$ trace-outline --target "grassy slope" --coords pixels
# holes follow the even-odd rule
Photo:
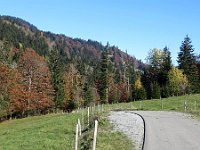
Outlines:
[[[77,114],[70,114],[66,115],[60,114],[61,115],[56,114],[58,115],[51,115],[32,117],[23,119],[8,121],[4,122],[0,124],[0,149],[3,150],[42,150],[47,149],[51,150],[55,149],[64,150],[68,149],[73,146],[72,143],[74,143],[74,131],[75,123],[77,119]]]
[[[166,111],[172,111],[185,112],[185,109],[184,104],[186,100],[187,106],[186,112],[200,117],[200,94],[195,94],[193,95],[187,95],[183,96],[166,98],[161,100],[159,99],[148,100],[144,100],[127,103],[122,103],[110,105],[106,105],[107,109],[128,109],[145,110],[152,110],[157,111],[161,110]]]
[[[161,100],[154,100],[150,101],[148,100],[139,102],[135,102],[133,103],[135,107],[139,108],[137,109],[150,110],[158,110],[171,111],[186,112],[194,115],[198,117],[200,117],[200,94],[197,94],[193,95],[188,95],[177,97],[172,97]],[[186,110],[184,105],[185,101],[187,105]],[[162,106],[163,104],[163,108]]]
[[[42,116],[38,116],[21,119],[7,121],[0,124],[0,150],[45,150],[43,149],[52,150],[74,150],[75,129],[75,125],[78,118],[81,118],[81,113],[72,113],[70,114],[54,114]],[[100,121],[98,131],[97,146],[97,150],[114,150],[112,149],[119,150],[127,150],[131,149],[132,145],[128,138],[122,134],[118,132],[111,132],[112,127],[109,123],[104,114],[102,115],[103,119]],[[91,134],[93,133],[93,128]]]

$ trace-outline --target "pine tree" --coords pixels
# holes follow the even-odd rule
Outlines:
[[[156,83],[153,84],[152,98],[155,99],[159,99],[161,95],[160,92],[160,86]]]
[[[64,84],[63,73],[64,71],[62,63],[60,57],[60,55],[57,49],[55,47],[51,50],[49,58],[49,67],[51,72],[52,78],[53,87],[55,92],[54,102],[55,104],[55,109],[57,112],[57,109],[61,109],[63,108],[64,96]]]
[[[135,75],[134,64],[131,60],[126,51],[127,57],[127,59],[125,65],[125,76],[124,74],[125,78],[124,76],[127,86],[127,90],[129,101],[132,101],[134,99],[135,91]]]
[[[101,102],[102,103],[108,103],[108,65],[109,61],[108,54],[108,44],[104,50],[103,49],[101,60],[101,70],[99,80],[98,91],[100,96]]]
[[[164,98],[169,97],[168,84],[168,73],[172,67],[171,53],[170,52],[167,46],[163,49],[164,56],[163,59],[163,61],[159,75],[159,83],[161,87],[161,96]]]
[[[90,106],[91,103],[93,99],[92,93],[92,89],[90,85],[86,83],[85,84],[83,89],[84,101],[84,106]]]
[[[187,35],[182,43],[181,48],[180,46],[180,51],[178,55],[178,68],[183,70],[183,72],[187,77],[190,85],[191,91],[192,92],[194,93],[199,92],[198,72],[198,70],[196,64],[196,57],[194,55],[194,50],[191,39]]]

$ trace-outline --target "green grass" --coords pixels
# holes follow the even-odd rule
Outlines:
[[[200,94],[195,94],[191,95],[188,95],[176,97],[165,98],[161,100],[161,99],[144,100],[127,103],[121,103],[109,105],[105,105],[106,109],[110,109],[112,110],[116,109],[123,110],[143,110],[162,111],[173,111],[184,112],[192,114],[198,117],[200,117]],[[187,104],[187,106],[186,111],[184,106],[185,100]]]
[[[0,150],[42,150],[46,149],[49,150],[53,150],[57,149],[60,150],[73,149],[74,144],[75,130],[75,124],[77,120],[78,116],[78,114],[53,114],[51,115],[39,116],[26,118],[22,119],[13,120],[4,122],[0,124]]]
[[[128,138],[123,134],[121,132],[113,131],[113,125],[111,125],[107,119],[106,115],[104,114],[100,120],[99,125],[100,125],[98,129],[97,147],[96,149],[99,150],[132,150],[134,146]]]
[[[74,150],[75,140],[75,126],[79,117],[81,120],[81,113],[72,113],[70,114],[52,114],[48,115],[31,117],[22,119],[11,120],[0,123],[0,150],[59,150]],[[132,145],[126,136],[119,132],[113,132],[112,126],[104,115],[108,114],[105,112],[99,116],[100,120],[98,129],[97,146],[97,150],[114,150],[112,149],[119,150],[127,150],[131,149]],[[93,139],[93,128],[91,128],[88,134]],[[85,122],[87,122],[86,117],[87,115],[85,109]],[[92,143],[90,140],[90,150]]]

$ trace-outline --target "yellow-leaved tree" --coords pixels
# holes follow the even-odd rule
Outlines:
[[[172,96],[176,95],[180,95],[185,94],[188,86],[189,86],[188,84],[188,80],[186,76],[187,75],[184,75],[182,70],[178,69],[179,68],[171,67],[173,68],[169,71],[168,75],[169,83],[169,89]]]

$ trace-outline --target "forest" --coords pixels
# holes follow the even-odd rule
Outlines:
[[[38,115],[61,111],[70,112],[79,107],[85,107],[96,104],[113,103],[127,102],[148,99],[157,99],[194,93],[200,93],[200,54],[194,54],[194,49],[192,41],[188,35],[183,38],[177,58],[178,67],[172,64],[170,49],[168,47],[151,49],[147,55],[147,62],[143,63],[142,61],[135,58],[122,51],[116,46],[112,46],[108,43],[104,45],[96,41],[90,40],[85,40],[77,38],[71,38],[61,34],[56,34],[49,32],[45,32],[38,29],[33,25],[19,18],[7,16],[0,16],[0,121],[13,117],[20,118],[32,115]]]

